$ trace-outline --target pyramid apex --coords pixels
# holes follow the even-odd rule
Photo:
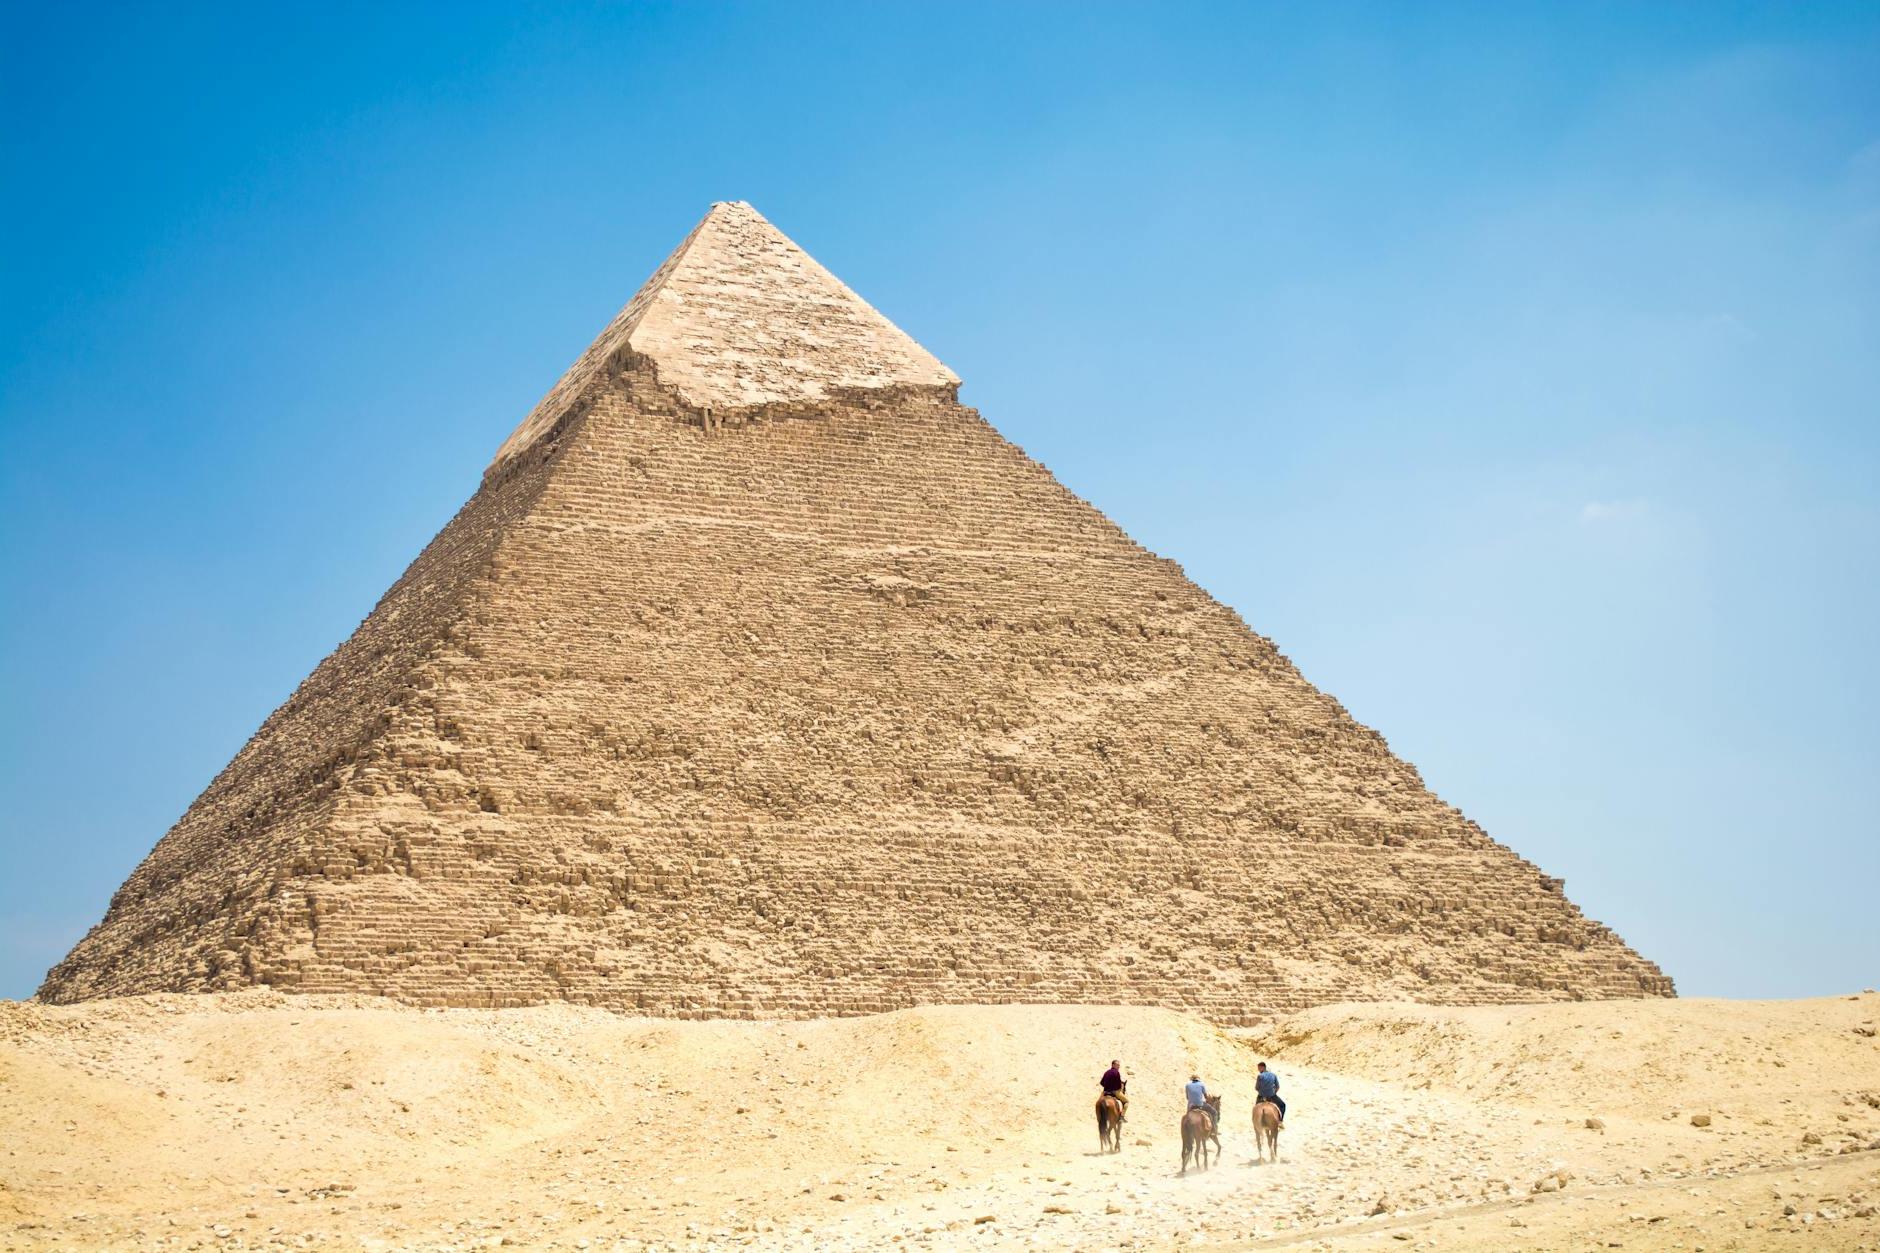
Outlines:
[[[700,221],[498,451],[492,471],[534,443],[560,420],[580,393],[625,348],[652,362],[664,384],[693,406],[724,411],[817,401],[836,391],[904,386],[957,386],[957,376],[815,260],[746,201],[715,201]]]

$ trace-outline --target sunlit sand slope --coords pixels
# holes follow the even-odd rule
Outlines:
[[[1168,1247],[1176,1244],[1479,1248],[1852,1248],[1880,1246],[1880,996],[1781,1003],[1666,1001],[1455,1010],[1399,1005],[1326,1007],[1250,1031],[1228,1032],[1168,1011],[1070,1006],[942,1007],[870,1017],[781,1023],[653,1021],[563,1005],[500,1011],[423,1011],[365,998],[291,998],[259,992],[210,997],[144,997],[67,1007],[0,1003],[0,1247],[590,1247],[659,1245]],[[1196,1070],[1226,1097],[1224,1159],[1206,1174],[1177,1175],[1179,1084]],[[1278,1166],[1253,1166],[1248,1118],[1255,1061],[1279,1068],[1293,1109]],[[1132,1124],[1121,1156],[1095,1155],[1094,1077],[1112,1056],[1132,1075]]]

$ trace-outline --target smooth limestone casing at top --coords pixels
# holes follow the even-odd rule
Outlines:
[[[42,1000],[249,986],[377,993],[427,1005],[509,1005],[559,999],[681,1017],[854,1014],[928,1003],[1063,1001],[1163,1005],[1231,1024],[1331,1000],[1399,999],[1467,1003],[1672,994],[1668,978],[1563,897],[1561,885],[1486,836],[1237,617],[1062,486],[957,399],[957,378],[744,204],[718,204],[502,448],[480,488],[346,641],[276,711],[117,892],[104,919],[46,978]]]

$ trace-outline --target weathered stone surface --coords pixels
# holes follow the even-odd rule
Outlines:
[[[497,453],[493,470],[520,453],[564,417],[577,398],[624,355],[635,354],[657,362],[660,381],[689,406],[702,410],[727,411],[767,405],[815,402],[843,389],[958,385],[956,376],[743,202],[718,203],[577,361]]]
[[[560,998],[674,1016],[849,1014],[936,1002],[1086,1001],[1170,1005],[1230,1023],[1329,1000],[1394,998],[1466,1003],[1671,994],[1670,980],[1564,899],[1559,884],[1487,837],[1229,611],[1069,492],[956,398],[953,376],[744,206],[718,206],[503,447],[480,489],[343,644],[265,724],[121,888],[104,919],[47,978],[43,999],[243,986],[382,993],[420,1004],[505,1005]]]

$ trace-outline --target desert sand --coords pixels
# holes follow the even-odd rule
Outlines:
[[[505,1010],[424,1010],[364,997],[294,997],[258,992],[135,997],[66,1007],[0,1001],[0,1244],[8,1248],[545,1248],[1216,1247],[1546,1249],[1880,1248],[1880,996],[1791,1002],[1645,1001],[1448,1009],[1409,1005],[1337,1005],[1234,1031],[1165,1010],[1067,1006],[944,1007],[812,1022],[666,1021],[561,1005]],[[1179,1175],[1179,1085],[1194,1069],[1225,1095],[1223,1158],[1213,1170]],[[1255,1165],[1249,1124],[1253,1066],[1266,1058],[1281,1072],[1291,1111],[1278,1165]],[[1099,1156],[1092,1111],[1097,1073],[1114,1055],[1131,1075],[1132,1112],[1121,1154]]]

